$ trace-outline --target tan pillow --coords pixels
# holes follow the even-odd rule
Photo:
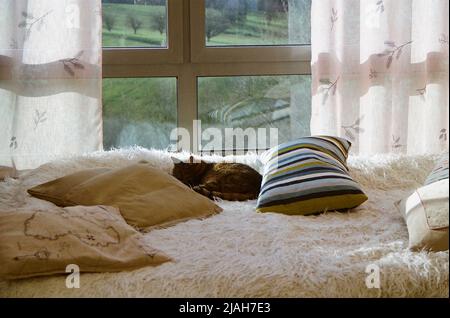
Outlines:
[[[65,195],[74,187],[94,177],[110,171],[112,169],[101,168],[96,169],[90,169],[78,172],[53,181],[38,186],[28,190],[28,193],[37,198],[44,200],[49,201],[59,206],[63,207],[71,205],[67,203],[65,199]]]
[[[449,235],[448,231],[449,225],[449,179],[445,179],[431,184],[421,188],[416,191],[408,198],[398,203],[398,207],[403,214],[407,224],[409,233],[410,247],[413,250],[445,251],[449,249]]]
[[[7,178],[15,178],[17,174],[17,172],[14,168],[10,167],[0,166],[0,181],[2,181],[6,179]]]
[[[47,189],[47,185],[43,185],[29,192],[33,195],[38,192],[37,196],[55,202],[63,203],[64,206],[71,206],[82,205],[86,206],[99,205],[118,206],[122,215],[130,225],[143,229],[170,224],[194,218],[203,218],[223,211],[214,202],[198,194],[170,175],[145,163],[140,163],[121,169],[111,170],[88,179],[84,182],[74,187],[61,198],[54,200],[55,195],[53,187]],[[54,182],[65,183],[63,178]]]
[[[36,211],[0,212],[0,279],[16,279],[66,273],[66,266],[73,264],[79,266],[80,272],[113,272],[136,269],[141,267],[158,265],[171,260],[168,256],[144,243],[143,236],[125,222],[116,208],[99,206],[95,207],[84,207],[60,208],[54,211]]]

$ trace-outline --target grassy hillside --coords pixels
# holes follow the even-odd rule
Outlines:
[[[115,147],[123,147],[137,144],[146,147],[165,148],[169,143],[169,137],[171,130],[177,126],[177,91],[175,78],[128,78],[124,79],[105,79],[103,82],[103,99],[104,135],[104,143],[106,150]]]
[[[103,16],[111,16],[115,21],[113,29],[109,32],[104,24],[103,31],[103,46],[157,46],[165,46],[166,40],[166,35],[161,33],[153,28],[151,24],[152,17],[157,14],[164,14],[166,9],[164,6],[149,6],[139,5],[117,4],[103,4]],[[136,35],[127,21],[128,16],[132,16],[142,22],[142,27],[138,30]]]
[[[213,38],[206,44],[213,46],[236,45],[276,45],[289,43],[288,26],[288,21],[286,17],[274,20],[269,24],[262,13],[249,13],[244,24],[240,25],[233,25],[223,33]]]

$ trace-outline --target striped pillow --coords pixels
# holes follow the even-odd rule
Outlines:
[[[352,209],[359,206],[368,199],[358,184],[348,174],[347,159],[351,143],[344,139],[333,137],[322,136],[320,137],[307,137],[291,142],[283,144],[268,151],[261,156],[264,164],[264,177],[257,208],[258,212],[275,212],[293,215],[308,215],[331,211]]]
[[[429,185],[446,179],[449,179],[449,153],[447,153],[442,155],[438,162],[438,163],[432,172],[428,177],[425,183],[425,185]]]

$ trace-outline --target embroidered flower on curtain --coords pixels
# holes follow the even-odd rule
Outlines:
[[[62,63],[64,69],[70,76],[74,77],[75,75],[75,70],[83,70],[84,66],[80,60],[80,58],[83,54],[85,52],[81,51],[80,50],[73,58],[63,59],[59,61]]]
[[[41,30],[46,18],[52,13],[52,10],[49,10],[49,11],[42,15],[38,17],[35,17],[30,13],[26,11],[22,11],[22,15],[23,19],[18,25],[19,28],[21,28],[25,29],[25,37],[26,39],[30,37],[32,31],[35,29],[39,32]]]
[[[413,43],[413,41],[410,41],[399,46],[396,45],[396,42],[387,40],[389,41],[384,42],[387,48],[383,52],[378,54],[378,57],[382,58],[387,57],[386,66],[387,69],[391,68],[392,64],[396,58],[396,61],[400,59],[405,48]]]

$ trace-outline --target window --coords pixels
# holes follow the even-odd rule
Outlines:
[[[170,146],[170,142],[169,137],[172,130],[177,127],[177,103],[176,78],[118,78],[114,79],[104,79],[103,84],[104,149],[110,149],[127,147],[137,145],[149,148],[164,149]]]
[[[201,136],[199,129],[216,128],[279,128],[279,140],[283,141],[309,134],[311,93],[310,38],[310,0],[103,0],[104,28],[104,78],[105,148],[137,145],[164,149],[168,146],[171,130],[176,127],[184,128],[193,136]],[[207,151],[205,141],[191,140],[192,149],[182,149],[195,152]],[[106,15],[113,17],[112,26],[107,24]],[[202,120],[201,128],[192,124],[196,120]],[[258,143],[256,148],[265,148]],[[224,148],[231,146],[223,143]]]
[[[103,8],[103,45],[106,47],[167,47],[167,5],[166,0],[154,1],[145,1],[140,5],[135,3],[136,1],[119,0],[117,1],[104,1]]]
[[[284,142],[310,134],[311,110],[310,106],[311,77],[302,75],[291,75],[287,76],[250,76],[228,77],[199,77],[198,82],[198,99],[199,117],[202,124],[201,129],[216,128],[222,130],[221,137],[226,138],[225,128],[240,128],[245,131],[251,127],[255,132],[248,135],[247,145],[238,145],[236,140],[232,140],[233,144],[228,145],[224,139],[218,144],[217,150],[229,150],[238,149],[259,150],[257,129],[262,128],[277,128],[278,133],[276,137],[278,142]],[[210,151],[215,144],[203,139],[202,143],[204,151]],[[264,132],[264,138],[270,138],[269,131]]]
[[[310,1],[291,1],[287,0],[283,1],[264,0],[254,1],[228,1],[206,0],[206,12],[205,16],[206,22],[205,28],[206,42],[206,46],[253,46],[298,45],[310,43],[310,17],[306,13],[310,12]]]

